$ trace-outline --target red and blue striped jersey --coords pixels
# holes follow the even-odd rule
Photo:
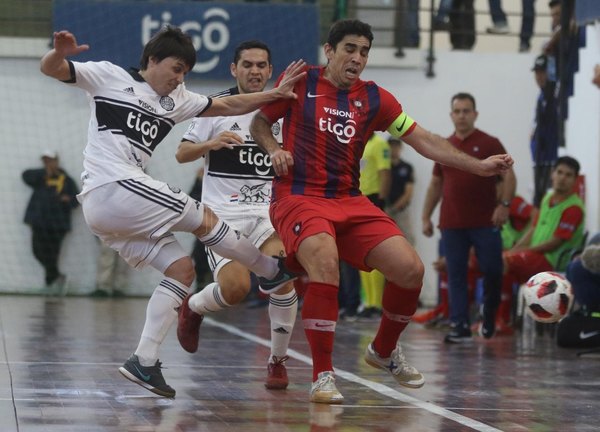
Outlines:
[[[288,195],[303,195],[330,198],[338,198],[360,195],[359,184],[360,171],[359,164],[366,143],[373,132],[386,130],[402,112],[402,107],[393,95],[373,82],[359,80],[349,89],[340,89],[323,77],[324,67],[307,67],[307,75],[296,83],[294,91],[299,98],[278,101],[264,106],[261,110],[272,123],[283,117],[283,148],[293,154],[294,163],[287,175],[274,178],[272,201]],[[416,123],[404,134],[409,135],[415,127]]]

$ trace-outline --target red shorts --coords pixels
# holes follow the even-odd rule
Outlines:
[[[365,257],[373,248],[386,239],[396,235],[403,236],[401,231],[393,220],[364,196],[360,196],[337,199],[331,199],[298,195],[289,195],[271,204],[270,209],[270,215],[272,223],[283,242],[286,250],[287,258],[287,264],[293,271],[301,271],[302,268],[296,259],[295,255],[301,242],[306,238],[321,233],[329,233],[335,240],[337,245],[339,257],[353,266],[361,270],[368,271],[373,270],[365,264]]]
[[[546,271],[554,271],[552,265],[550,264],[542,253],[525,250],[526,251],[514,252],[504,252],[504,258],[506,262],[508,270],[508,274],[514,278],[517,283],[525,283],[532,276],[538,273]]]

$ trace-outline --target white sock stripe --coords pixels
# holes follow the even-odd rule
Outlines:
[[[280,307],[292,307],[297,304],[298,300],[298,296],[294,293],[293,297],[282,299],[277,299],[272,296],[274,295],[269,295],[269,303],[275,306]]]
[[[224,301],[219,291],[220,286],[216,283],[212,290],[214,301],[222,308],[226,308],[230,306]]]
[[[209,248],[205,246],[205,250],[210,269],[211,269],[211,273],[216,267],[216,260],[214,256],[214,252]]]
[[[203,236],[201,240],[206,246],[212,246],[220,242],[226,236],[230,229],[229,226],[222,222],[221,221],[217,231],[212,237]]]
[[[305,330],[312,330],[330,332],[335,332],[336,325],[336,321],[325,320],[315,319],[303,319],[303,325]]]
[[[132,192],[151,201],[170,209],[178,213],[182,212],[185,206],[185,202],[172,197],[133,180],[122,180],[117,182],[118,184]]]
[[[383,311],[383,315],[387,318],[393,321],[404,323],[407,323],[411,321],[412,317],[412,315],[408,316],[405,315],[393,314],[389,312],[384,309]]]
[[[168,279],[164,279],[160,282],[159,286],[160,286],[169,290],[174,293],[180,298],[183,300],[187,295],[187,290],[184,289],[177,285],[178,284],[173,283],[173,280]]]

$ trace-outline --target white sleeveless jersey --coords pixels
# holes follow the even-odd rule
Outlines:
[[[169,96],[160,96],[144,80],[134,68],[129,72],[109,62],[101,62],[69,62],[71,69],[71,80],[65,81],[86,91],[90,99],[91,115],[86,146],[84,152],[84,170],[82,174],[82,194],[101,185],[115,181],[146,176],[144,171],[156,147],[176,124],[200,114],[210,106],[211,102],[210,98],[186,90],[184,84],[179,85]]]
[[[230,131],[239,135],[244,141],[243,145],[236,146],[232,149],[222,149],[214,151],[210,151],[206,154],[202,193],[202,202],[207,205],[220,217],[225,220],[238,216],[247,216],[269,218],[268,211],[271,198],[272,181],[274,174],[269,156],[258,147],[249,132],[251,122],[256,111],[238,116],[208,117],[194,119],[183,137],[184,140],[198,143],[203,142],[225,131]],[[276,140],[281,143],[281,130],[280,123],[274,123],[272,129],[273,134]],[[237,88],[231,88],[211,97],[221,97],[239,93]]]

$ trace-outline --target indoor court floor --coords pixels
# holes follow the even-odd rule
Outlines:
[[[242,305],[206,319],[202,325],[199,351],[191,355],[179,347],[173,327],[161,351],[165,380],[178,391],[175,400],[159,397],[123,378],[117,370],[135,348],[142,329],[147,299],[131,298],[114,300],[77,297],[60,298],[0,295],[0,432],[71,432],[232,431],[236,432],[355,431],[595,431],[600,429],[600,358],[592,356],[577,357],[576,351],[557,348],[551,336],[526,332],[484,340],[478,337],[469,345],[444,345],[442,333],[413,323],[401,338],[406,356],[426,377],[426,386],[417,390],[402,388],[390,376],[365,364],[361,356],[377,328],[377,322],[339,322],[334,353],[338,386],[346,401],[338,406],[312,404],[307,400],[311,376],[309,351],[298,319],[287,364],[290,385],[286,391],[269,391],[264,388],[269,339],[267,308],[250,309]]]

